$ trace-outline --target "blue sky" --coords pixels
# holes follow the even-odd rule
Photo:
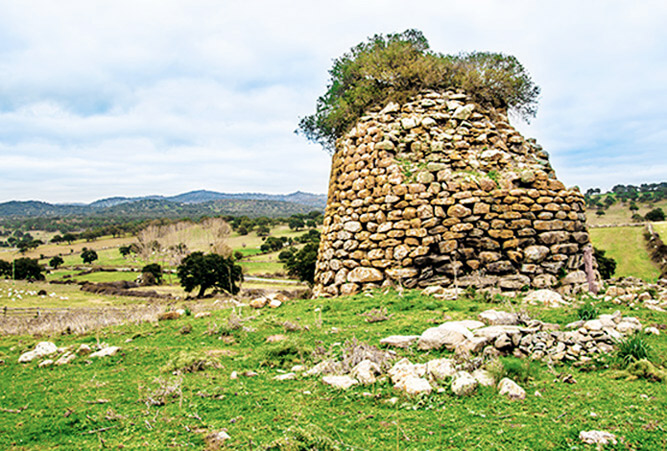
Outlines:
[[[408,28],[422,29],[434,50],[448,54],[474,50],[503,52],[517,56],[542,90],[537,117],[529,125],[516,119],[512,123],[527,137],[534,137],[549,152],[558,177],[570,186],[609,188],[615,184],[667,181],[667,1],[523,1],[507,0],[445,1],[333,1],[105,1],[99,0],[65,1],[0,0],[0,200],[41,200],[51,202],[87,202],[110,196],[171,195],[198,189],[232,192],[288,193],[298,190],[326,193],[330,161],[329,155],[294,132],[300,117],[313,112],[316,98],[324,92],[332,60],[375,33],[401,32]]]

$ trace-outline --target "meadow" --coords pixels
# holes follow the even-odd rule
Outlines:
[[[525,386],[528,396],[524,401],[511,401],[497,394],[493,387],[481,387],[476,394],[461,399],[447,390],[413,398],[395,390],[386,378],[371,386],[358,386],[345,391],[324,385],[318,377],[308,377],[297,371],[295,380],[277,381],[272,378],[289,372],[295,364],[310,367],[327,356],[341,357],[357,342],[377,346],[381,338],[394,334],[416,334],[447,319],[471,319],[487,308],[510,310],[527,309],[531,316],[563,325],[577,318],[576,306],[547,310],[506,299],[490,304],[463,296],[454,301],[437,300],[414,291],[376,291],[369,294],[334,299],[294,300],[277,309],[254,310],[244,306],[213,311],[210,317],[185,316],[177,320],[120,325],[78,335],[31,336],[5,336],[0,339],[0,448],[5,449],[89,449],[93,448],[162,449],[173,447],[206,448],[208,435],[223,430],[231,437],[224,444],[225,449],[339,449],[354,450],[501,449],[595,449],[578,441],[579,430],[609,430],[623,439],[619,446],[604,449],[663,449],[667,448],[665,384],[641,380],[615,379],[612,356],[605,357],[595,370],[527,361]],[[46,338],[60,346],[75,349],[83,343],[93,346],[99,343],[122,347],[118,355],[102,359],[78,357],[68,365],[39,368],[37,362],[17,364],[18,356]],[[666,324],[667,313],[621,306],[624,313],[639,317],[643,324]],[[396,359],[406,357],[415,363],[450,355],[447,351],[419,352],[413,347],[397,351]],[[664,335],[647,337],[655,363],[665,364],[667,341]],[[369,323],[363,313],[386,308],[387,320]],[[600,301],[600,313],[609,313],[620,306]],[[280,333],[285,340],[268,344],[267,339]]]
[[[656,265],[651,262],[646,246],[644,235],[644,226],[636,227],[621,227],[595,228],[589,229],[591,240],[594,246],[606,252],[605,256],[614,258],[617,263],[615,277],[621,277],[632,276],[651,282],[655,282],[660,273]]]

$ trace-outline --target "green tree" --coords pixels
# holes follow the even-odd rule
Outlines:
[[[163,275],[162,267],[156,263],[151,263],[143,267],[141,271],[143,280],[145,285],[158,285],[162,283]]]
[[[64,263],[64,260],[59,256],[54,256],[54,257],[50,259],[49,264],[52,268],[56,269]]]
[[[82,258],[84,264],[92,263],[93,261],[98,260],[98,256],[95,250],[84,248],[81,254],[81,258]]]
[[[648,212],[645,216],[646,220],[655,222],[658,221],[665,221],[666,216],[665,215],[665,211],[658,207]]]
[[[12,263],[8,262],[4,260],[0,259],[0,277],[11,278],[12,276]]]
[[[15,260],[14,259],[13,268],[14,279],[19,280],[44,280],[44,275],[42,274],[43,268],[36,259],[24,258],[20,258]]]
[[[300,120],[299,129],[308,139],[321,144],[329,151],[335,151],[335,140],[351,128],[361,115],[373,106],[384,105],[390,101],[401,103],[422,91],[432,89],[462,88],[479,102],[499,108],[510,109],[525,118],[535,115],[539,89],[515,57],[497,53],[475,52],[456,55],[442,55],[431,51],[427,40],[420,31],[412,29],[399,34],[376,35],[352,48],[349,52],[335,60],[329,72],[330,78],[326,93],[317,99],[315,113]]]
[[[243,279],[242,267],[234,263],[233,257],[226,258],[217,254],[204,254],[201,252],[194,252],[184,259],[178,269],[178,276],[181,284],[186,291],[190,292],[199,286],[198,298],[202,297],[207,289],[211,288],[215,288],[226,291],[232,294],[237,294],[239,291],[239,285]]]
[[[606,251],[594,248],[594,257],[598,264],[598,271],[603,279],[610,279],[614,274],[616,269],[617,263],[613,258],[605,256]]]
[[[305,225],[304,220],[298,217],[293,216],[292,218],[291,216],[288,222],[288,225],[290,229],[297,231],[304,227]]]
[[[319,243],[309,242],[301,249],[299,251],[288,256],[285,265],[289,275],[296,277],[303,281],[305,281],[311,285],[314,283],[314,276]]]

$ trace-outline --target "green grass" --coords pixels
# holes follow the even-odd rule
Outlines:
[[[651,261],[647,251],[644,236],[644,227],[612,227],[610,228],[599,228],[589,229],[591,240],[594,246],[602,250],[606,251],[606,255],[615,259],[617,263],[615,275],[617,277],[631,276],[640,278],[647,281],[655,281],[659,275],[659,270]]]
[[[667,222],[660,222],[658,223],[653,223],[653,227],[655,232],[659,234],[660,238],[665,242],[667,241]]]
[[[383,449],[421,450],[432,449],[589,449],[577,439],[580,430],[609,430],[625,440],[614,449],[665,449],[667,442],[664,427],[667,417],[665,385],[641,380],[612,379],[606,370],[586,372],[567,366],[556,366],[553,371],[572,374],[577,384],[563,384],[545,365],[534,361],[523,385],[529,395],[524,402],[512,402],[484,387],[474,396],[459,399],[448,391],[414,399],[396,392],[387,381],[342,392],[325,386],[318,378],[301,377],[294,381],[276,382],[272,378],[297,363],[311,365],[318,360],[309,352],[317,347],[335,350],[352,337],[375,345],[388,334],[417,333],[447,318],[474,318],[480,311],[498,306],[465,300],[439,301],[407,290],[402,298],[394,292],[347,298],[291,301],[280,308],[255,311],[246,308],[216,311],[208,318],[186,317],[178,320],[115,327],[84,335],[49,337],[59,346],[93,345],[99,341],[122,347],[122,354],[102,360],[81,358],[63,367],[37,368],[37,362],[21,365],[16,362],[19,355],[47,337],[0,337],[0,352],[0,414],[0,449],[85,449],[100,448],[161,449],[176,447],[204,448],[203,436],[225,428],[231,437],[229,449],[261,449],[286,436],[299,435],[295,427],[337,444],[342,449],[368,450]],[[220,367],[175,376],[168,371],[182,356],[195,356],[216,362]],[[640,317],[643,323],[667,323],[666,313],[610,305]],[[532,313],[540,319],[555,318],[562,324],[578,315],[574,306],[541,315],[538,308]],[[369,324],[360,314],[375,308],[387,308],[390,320]],[[411,349],[398,351],[400,356],[424,362],[447,352],[423,353]],[[667,339],[664,335],[647,337],[656,355],[667,356]],[[265,344],[267,336],[279,333],[288,334],[286,343]],[[240,317],[245,329],[226,327],[231,314]],[[286,320],[305,327],[300,331],[286,333],[282,325]],[[231,372],[256,371],[259,376],[230,379]],[[233,339],[219,340],[222,330],[232,334]]]
[[[605,210],[605,214],[601,216],[597,216],[596,213],[597,209],[586,208],[586,213],[587,223],[590,225],[617,224],[627,224],[635,222],[631,218],[633,213],[629,208],[630,204],[617,202]],[[639,209],[636,213],[642,216],[642,217],[651,210],[659,207],[666,211],[667,211],[667,199],[665,199],[655,203],[656,204],[641,203],[637,203]]]

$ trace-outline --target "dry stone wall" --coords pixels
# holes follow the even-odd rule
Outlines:
[[[586,287],[584,254],[590,243],[585,224],[583,195],[576,189],[567,189],[555,176],[546,152],[532,139],[526,139],[509,124],[506,112],[478,104],[463,92],[444,92],[426,92],[401,105],[390,103],[382,110],[368,113],[337,143],[337,150],[333,157],[327,205],[315,276],[314,296],[335,296],[394,283],[410,288],[434,285],[518,290],[525,287],[542,288],[560,287],[567,292]]]

